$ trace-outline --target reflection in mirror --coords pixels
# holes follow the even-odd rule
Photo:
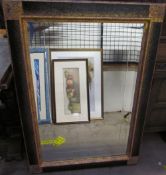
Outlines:
[[[64,160],[108,156],[126,154],[131,119],[135,92],[138,66],[140,60],[140,56],[144,27],[144,23],[96,23],[74,22],[28,22],[29,44],[32,74],[34,88],[34,92],[42,152],[41,153],[43,161]]]

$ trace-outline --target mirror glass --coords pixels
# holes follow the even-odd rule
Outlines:
[[[28,27],[29,47],[32,75],[37,116],[41,147],[41,153],[43,161],[52,161],[78,159],[94,157],[104,157],[116,155],[126,154],[131,119],[133,115],[132,111],[136,86],[136,82],[138,71],[138,67],[140,60],[141,50],[144,28],[144,23],[119,23],[111,22],[107,23],[77,22],[38,22],[28,22]]]

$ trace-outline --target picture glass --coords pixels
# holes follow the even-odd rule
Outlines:
[[[80,90],[79,73],[79,69],[77,68],[64,68],[63,70],[64,82],[64,86],[63,84],[64,89],[65,99],[64,98],[65,104],[64,108],[65,110],[65,114],[69,115],[70,114],[79,114],[81,113],[80,96]]]
[[[56,21],[39,21],[28,22],[29,49],[33,48],[38,49],[48,49],[48,56],[45,56],[45,61],[39,64],[39,75],[35,73],[34,68],[35,60],[31,66],[34,89],[34,94],[37,108],[35,117],[38,118],[38,110],[41,104],[45,104],[49,103],[49,107],[50,123],[38,123],[38,127],[40,136],[41,156],[43,162],[52,161],[56,163],[64,163],[88,160],[86,161],[95,160],[108,159],[112,156],[124,155],[128,154],[128,149],[131,144],[129,137],[133,131],[131,126],[136,113],[137,100],[139,80],[138,71],[142,57],[141,48],[144,48],[143,43],[145,24],[140,22],[128,23],[123,21],[91,22],[66,21],[62,22]],[[35,88],[40,89],[41,94],[40,105],[38,104],[38,92]],[[46,65],[48,71],[44,71],[43,65]],[[43,111],[46,107],[40,107]],[[49,95],[44,95],[47,91]],[[40,78],[40,84],[37,82]],[[47,79],[44,78],[46,75]]]

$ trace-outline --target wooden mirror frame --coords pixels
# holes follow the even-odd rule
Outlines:
[[[111,164],[135,164],[138,159],[140,145],[144,122],[145,120],[146,110],[151,84],[152,76],[154,68],[159,37],[164,15],[164,5],[160,4],[117,3],[112,3],[108,1],[74,1],[70,0],[64,1],[30,0],[5,0],[3,3],[5,17],[11,50],[12,60],[12,64],[14,72],[15,81],[18,100],[22,126],[27,155],[31,171],[37,173],[50,169],[79,168],[83,166],[91,166]],[[131,23],[140,22],[145,24],[144,34],[140,60],[138,68],[138,72],[132,114],[127,150],[125,155],[107,157],[89,158],[76,160],[56,161],[48,162],[42,161],[41,154],[41,149],[39,137],[38,124],[36,116],[36,110],[34,97],[29,55],[29,49],[27,25],[27,21],[61,21],[102,22],[129,22]]]

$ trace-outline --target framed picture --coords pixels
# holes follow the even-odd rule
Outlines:
[[[88,60],[88,79],[89,89],[90,109],[90,118],[93,119],[102,119],[103,117],[103,101],[102,96],[103,98],[102,85],[102,76],[103,78],[102,71],[102,49],[58,49],[50,49],[50,58],[51,60],[60,59],[64,60],[65,59],[81,59],[83,58]]]
[[[49,74],[48,67],[48,49],[38,48],[31,48],[30,53],[31,65],[33,81],[34,92],[36,107],[37,111],[38,119],[39,124],[45,123],[49,123],[51,122],[50,98]]]
[[[85,122],[89,122],[89,107],[88,84],[87,65],[87,61],[86,59],[74,60],[67,60],[69,59],[60,60],[56,59],[58,60],[52,60],[52,100],[53,120],[57,123],[66,123]]]

